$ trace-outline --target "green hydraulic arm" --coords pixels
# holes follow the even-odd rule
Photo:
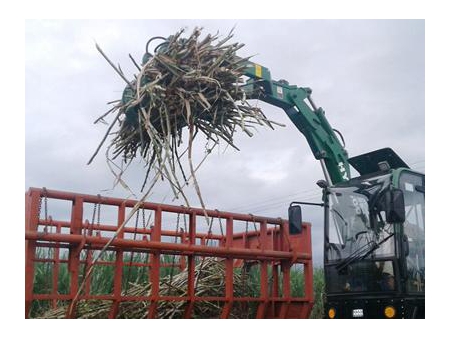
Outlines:
[[[282,108],[297,128],[305,137],[316,159],[320,160],[325,177],[329,184],[335,184],[350,179],[350,169],[347,152],[336,136],[335,132],[326,119],[323,108],[316,108],[311,98],[312,89],[308,88],[303,88],[292,85],[283,80],[277,81],[272,80],[270,72],[267,68],[249,61],[244,75],[249,78],[244,86],[246,92],[250,93],[250,99],[259,99],[272,105]]]

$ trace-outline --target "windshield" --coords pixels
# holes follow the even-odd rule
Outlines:
[[[394,276],[393,259],[395,255],[394,231],[393,224],[386,223],[384,211],[374,212],[376,206],[382,192],[390,186],[390,175],[386,175],[361,181],[352,186],[331,188],[329,192],[328,225],[326,235],[325,263],[337,262],[329,270],[328,277],[334,282],[329,284],[329,292],[374,291],[380,291],[387,285],[394,287]]]
[[[371,250],[376,246],[380,246],[369,254],[382,257],[389,256],[394,254],[394,249],[392,235],[393,231],[392,224],[385,223],[385,215],[383,211],[375,214],[369,212],[377,202],[381,192],[389,185],[389,176],[383,176],[369,181],[364,181],[360,184],[354,186],[335,188],[330,189],[329,200],[329,214],[328,239],[329,245],[327,249],[326,257],[327,261],[341,260],[351,256],[359,252],[364,254]]]

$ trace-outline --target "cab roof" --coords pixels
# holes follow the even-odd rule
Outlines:
[[[408,168],[409,170],[409,166],[390,148],[383,148],[371,152],[353,157],[348,160],[350,164],[361,176],[377,172],[383,169],[381,169],[379,164],[383,162],[387,162],[389,169]]]

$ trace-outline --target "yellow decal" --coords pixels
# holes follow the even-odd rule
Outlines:
[[[255,75],[258,77],[262,77],[262,67],[259,65],[255,64]]]

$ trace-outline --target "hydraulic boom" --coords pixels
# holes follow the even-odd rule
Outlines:
[[[324,109],[316,107],[312,100],[311,96],[312,90],[309,88],[298,87],[283,80],[277,81],[272,80],[270,72],[267,68],[255,63],[249,62],[245,75],[249,78],[245,87],[253,99],[259,99],[275,106],[282,108],[296,127],[305,137],[316,159],[320,160],[326,180],[330,184],[336,184],[350,179],[350,170],[347,152],[336,136],[335,132],[326,119]]]

